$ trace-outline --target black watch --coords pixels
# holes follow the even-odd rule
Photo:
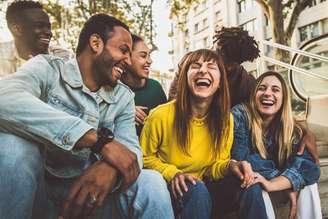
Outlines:
[[[98,137],[97,142],[91,147],[91,151],[94,153],[98,154],[102,152],[101,151],[105,144],[109,143],[109,142],[113,141],[114,137],[114,136],[113,132],[110,129],[103,127],[97,132]]]

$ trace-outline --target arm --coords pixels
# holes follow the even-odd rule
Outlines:
[[[59,147],[64,150],[71,150],[79,139],[88,131],[92,129],[92,127],[79,118],[70,115],[62,111],[56,109],[47,104],[47,93],[53,83],[59,79],[59,73],[49,63],[44,56],[37,56],[29,61],[18,70],[18,72],[4,79],[0,80],[0,130],[18,135],[46,145],[54,145]]]
[[[297,155],[293,157],[284,170],[281,174],[281,175],[286,177],[287,178],[288,178],[292,185],[292,187],[294,191],[298,191],[302,189],[305,185],[310,185],[318,181],[318,180],[320,176],[320,168],[314,161],[312,157],[309,152],[305,150],[302,156]]]
[[[316,139],[314,133],[313,133],[306,127],[301,125],[300,127],[301,127],[304,134],[303,135],[300,146],[298,150],[298,155],[302,155],[304,153],[305,147],[310,153],[313,157],[316,163],[319,164],[319,155],[316,143]]]
[[[162,140],[164,133],[163,125],[161,120],[160,115],[156,115],[156,113],[151,113],[149,117],[146,118],[145,124],[140,137],[140,143],[143,151],[144,167],[146,168],[153,169],[161,173],[167,182],[170,182],[176,174],[182,172],[182,171],[178,169],[175,165],[169,164],[162,161],[157,154],[161,145]]]
[[[227,174],[229,167],[230,157],[230,153],[234,136],[234,131],[233,133],[234,127],[234,120],[232,115],[230,115],[229,124],[229,128],[225,130],[224,135],[221,137],[225,140],[221,141],[220,150],[217,156],[216,162],[210,167],[207,174],[213,179],[218,179],[222,178]]]

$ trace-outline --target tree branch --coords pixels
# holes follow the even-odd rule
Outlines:
[[[264,11],[267,16],[269,15],[269,8],[268,1],[264,0],[256,0],[257,3],[262,7]]]
[[[290,19],[287,25],[285,32],[286,37],[289,38],[291,37],[296,26],[297,21],[300,14],[306,7],[310,5],[311,1],[312,0],[305,0],[301,1],[297,1],[296,5],[293,8],[291,14]]]

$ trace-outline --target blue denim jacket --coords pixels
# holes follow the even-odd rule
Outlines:
[[[238,160],[247,160],[252,165],[253,171],[258,172],[269,180],[280,175],[289,179],[293,187],[293,190],[298,191],[306,185],[309,185],[317,182],[320,176],[320,169],[318,165],[316,165],[313,159],[307,150],[301,156],[294,154],[291,159],[288,160],[283,168],[278,168],[276,163],[272,160],[262,159],[259,154],[253,146],[252,143],[247,115],[243,105],[238,105],[232,108],[232,113],[234,117],[234,140],[232,150],[232,158]],[[275,146],[271,138],[266,138],[264,142],[267,149],[269,152]],[[297,152],[299,144],[293,144],[293,152]]]
[[[65,62],[57,57],[46,55],[38,55],[27,62],[14,74],[0,80],[0,131],[12,133],[37,142],[44,153],[46,169],[53,175],[65,178],[74,177],[80,175],[85,167],[90,154],[90,149],[75,150],[74,145],[88,130],[103,127],[111,128],[115,135],[115,139],[126,146],[137,155],[140,167],[142,166],[142,155],[135,129],[134,114],[134,94],[128,87],[120,82],[113,88],[109,86],[103,86],[96,92],[91,92],[83,83],[76,58]]]

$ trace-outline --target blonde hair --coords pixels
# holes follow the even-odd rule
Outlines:
[[[278,73],[273,71],[268,71],[263,74],[257,79],[255,88],[252,90],[249,104],[244,105],[248,117],[249,125],[251,132],[251,137],[253,146],[255,146],[258,152],[263,159],[267,159],[268,154],[263,141],[266,133],[272,135],[275,144],[278,145],[278,164],[281,168],[285,163],[285,161],[289,158],[292,153],[292,144],[299,140],[302,135],[302,131],[300,125],[296,123],[292,114],[291,101],[289,90],[285,81],[282,76]],[[263,121],[257,109],[256,102],[256,93],[260,85],[264,78],[269,76],[273,76],[277,78],[280,82],[282,87],[282,96],[283,98],[281,107],[274,117],[267,129],[265,134],[262,125]]]
[[[188,154],[188,147],[190,139],[189,126],[192,113],[191,110],[191,91],[189,90],[188,83],[187,73],[191,64],[202,58],[206,61],[214,60],[217,64],[221,75],[220,76],[219,88],[215,93],[207,113],[206,122],[213,141],[214,148],[214,152],[217,153],[222,139],[223,133],[229,126],[230,104],[230,100],[227,79],[225,68],[221,56],[213,51],[208,49],[201,49],[189,53],[185,55],[182,62],[180,62],[179,71],[178,90],[176,102],[174,126],[178,143],[184,152]]]

